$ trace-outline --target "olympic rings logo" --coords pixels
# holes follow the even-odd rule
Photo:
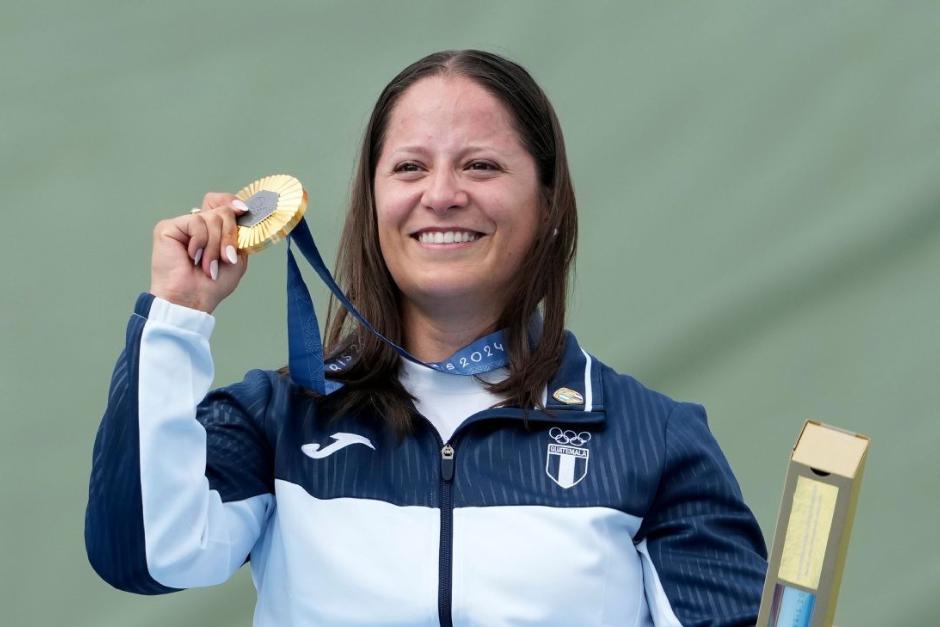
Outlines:
[[[585,431],[577,433],[572,430],[563,430],[558,427],[551,427],[549,434],[558,444],[569,444],[580,447],[590,441],[591,437],[591,433]]]

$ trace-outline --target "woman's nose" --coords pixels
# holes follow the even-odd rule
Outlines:
[[[458,177],[450,168],[438,168],[426,178],[427,186],[423,195],[422,202],[425,206],[437,213],[444,213],[451,209],[461,208],[467,204],[468,195],[462,188]]]

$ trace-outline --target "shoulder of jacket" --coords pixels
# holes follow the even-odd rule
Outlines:
[[[636,419],[649,420],[665,424],[673,414],[701,407],[693,403],[678,400],[662,392],[649,387],[630,374],[622,373],[593,357],[603,383],[605,400],[609,416],[629,415]]]

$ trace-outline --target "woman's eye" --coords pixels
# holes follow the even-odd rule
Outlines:
[[[482,161],[474,161],[469,165],[469,169],[473,170],[486,171],[496,171],[500,168],[494,164],[490,162]]]
[[[406,162],[401,164],[400,164],[394,168],[394,172],[406,172],[404,173],[412,172],[416,172],[420,170],[419,165],[413,162]]]

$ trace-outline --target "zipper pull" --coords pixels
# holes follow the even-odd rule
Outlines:
[[[450,443],[446,443],[441,450],[441,465],[442,479],[445,481],[452,481],[454,474],[454,459],[455,451],[453,447]]]

